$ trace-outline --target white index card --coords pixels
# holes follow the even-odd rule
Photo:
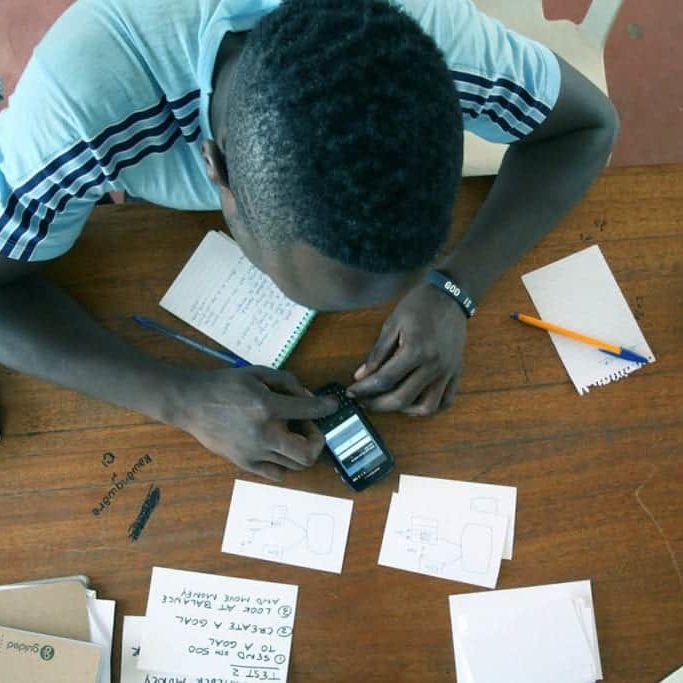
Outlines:
[[[673,672],[659,683],[683,683],[683,667],[682,667]]]
[[[495,683],[504,679],[508,683],[546,683],[551,680],[555,683],[587,683],[595,680],[593,658],[572,601],[565,598],[539,606],[534,606],[499,619],[496,611],[492,609],[485,628],[475,630],[470,634],[462,634],[460,638],[461,647],[466,654],[467,664],[473,680],[479,683]]]
[[[427,493],[432,500],[434,496],[444,496],[453,500],[453,498],[464,499],[471,512],[498,514],[507,518],[507,529],[505,542],[503,550],[503,559],[512,559],[513,551],[517,493],[517,487],[475,482],[462,481],[401,474],[399,480],[399,494],[409,495],[423,493]]]
[[[222,547],[223,552],[327,571],[341,573],[352,511],[354,501],[278,487],[237,480],[234,486]]]
[[[172,674],[155,671],[145,671],[137,668],[137,663],[140,655],[143,626],[145,618],[140,616],[125,616],[123,621],[121,659],[121,672],[120,683],[207,683],[207,681],[215,681],[215,683],[227,682],[235,679],[230,670],[226,668],[225,674],[218,678],[196,672],[191,676],[183,674]]]
[[[137,668],[148,671],[167,671],[171,673],[193,675],[200,670],[206,676],[224,676],[228,671],[233,681],[264,680],[286,681],[290,654],[298,586],[155,567],[152,575]]]
[[[456,506],[437,500],[418,501],[400,494],[393,494],[391,501],[378,562],[379,564],[424,574],[491,588],[495,587],[499,573],[506,532],[507,519],[501,516],[463,511]]]
[[[111,683],[111,657],[116,601],[99,599],[89,596],[87,603],[91,638],[92,642],[102,647],[102,656],[99,679],[99,683]]]
[[[480,634],[488,629],[490,624],[507,620],[526,609],[541,608],[551,602],[563,599],[568,599],[581,604],[582,624],[584,631],[588,636],[589,647],[593,657],[593,665],[594,677],[587,680],[601,680],[603,676],[598,647],[598,642],[590,580],[561,583],[449,596],[449,602],[456,670],[459,683],[475,683],[462,639],[464,635]]]
[[[144,617],[132,616],[125,616],[123,621],[121,654],[120,683],[145,683],[146,672],[137,668],[137,661],[139,657]]]

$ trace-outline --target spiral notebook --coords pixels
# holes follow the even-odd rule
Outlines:
[[[264,365],[276,368],[282,365],[295,347],[314,317],[315,312],[288,299],[270,278],[250,263],[234,240],[220,231],[209,231],[160,301],[161,306],[221,345],[255,365]]]
[[[592,337],[626,348],[648,358],[649,363],[655,362],[655,358],[624,296],[599,247],[595,245],[522,276],[523,282],[541,318]],[[641,364],[607,355],[592,346],[554,333],[548,333],[567,371],[579,394],[584,394],[593,386],[604,385],[623,378],[641,368]]]

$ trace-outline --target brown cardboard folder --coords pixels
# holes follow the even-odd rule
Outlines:
[[[0,626],[0,683],[97,683],[101,656],[101,648],[94,644],[8,628]]]
[[[0,591],[0,625],[7,627],[79,640],[90,641],[90,636],[86,592],[84,586],[78,581],[47,583]]]

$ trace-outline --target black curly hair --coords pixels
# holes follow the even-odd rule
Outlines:
[[[439,49],[412,18],[386,0],[285,0],[278,8],[260,20],[247,38],[230,86],[226,120],[226,164],[240,217],[248,229],[272,246],[299,239],[340,262],[373,273],[397,273],[428,265],[448,235],[462,165],[462,120],[456,91]]]

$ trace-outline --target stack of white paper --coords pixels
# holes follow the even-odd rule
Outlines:
[[[379,559],[379,564],[491,588],[495,588],[502,559],[512,559],[516,497],[516,487],[401,475],[398,493],[392,496]]]
[[[454,595],[449,598],[456,670],[458,683],[548,683],[591,683],[602,679],[602,674],[590,582],[590,580],[464,595]]]
[[[297,586],[154,567],[145,618],[125,618],[122,650],[121,683],[145,683],[152,680],[182,681],[235,680],[249,679],[286,681],[288,669],[298,589]]]
[[[237,480],[234,486],[222,547],[223,552],[327,571],[341,573],[353,505],[354,501],[279,487]]]
[[[103,648],[103,656],[100,671],[100,683],[111,683],[111,658],[115,613],[115,601],[111,600],[98,599],[96,591],[89,589],[87,595],[88,617],[92,642]]]

